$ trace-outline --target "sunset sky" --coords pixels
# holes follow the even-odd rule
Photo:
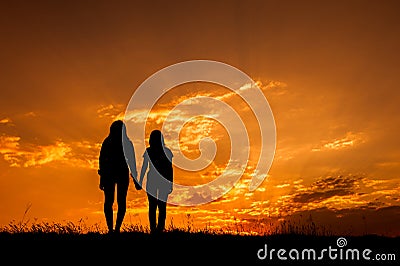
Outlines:
[[[276,127],[276,150],[268,176],[255,191],[249,191],[248,186],[259,155],[261,140],[254,115],[241,99],[222,86],[203,82],[190,83],[175,87],[164,95],[151,112],[146,130],[146,138],[153,128],[161,128],[165,118],[178,104],[182,108],[171,120],[187,119],[177,139],[165,131],[165,143],[176,153],[180,148],[185,156],[192,159],[199,158],[199,142],[206,136],[215,140],[216,156],[206,168],[195,172],[176,168],[175,179],[178,185],[199,185],[212,181],[222,174],[228,162],[230,148],[242,143],[230,143],[226,127],[212,117],[185,117],[192,112],[209,110],[197,102],[204,96],[224,102],[239,114],[249,133],[249,158],[244,174],[232,190],[219,199],[197,206],[167,205],[167,225],[186,226],[189,220],[197,227],[226,228],[239,225],[249,232],[268,229],[270,224],[285,220],[306,223],[312,222],[335,232],[353,234],[375,233],[389,235],[400,235],[400,103],[400,26],[398,1],[113,1],[61,1],[0,1],[0,227],[22,220],[26,208],[30,206],[25,218],[31,221],[66,222],[105,225],[103,210],[103,192],[99,190],[98,159],[101,144],[115,119],[123,118],[130,100],[136,89],[149,77],[165,67],[189,60],[212,60],[228,64],[242,71],[255,81],[270,105]],[[131,183],[128,194],[128,210],[124,224],[140,224],[147,226],[147,199],[144,191],[136,191]],[[227,117],[226,111],[211,105],[216,117]],[[139,171],[143,152],[137,148],[136,157]],[[130,119],[140,119],[141,112],[131,114]],[[132,139],[136,147],[142,140]]]

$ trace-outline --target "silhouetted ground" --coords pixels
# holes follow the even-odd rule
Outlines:
[[[346,236],[347,245],[339,248],[337,244],[338,236],[317,236],[287,235],[256,236],[218,235],[200,233],[168,232],[161,235],[154,235],[138,232],[124,232],[117,235],[105,235],[96,233],[86,234],[75,234],[28,233],[16,234],[0,233],[2,262],[8,261],[12,264],[30,263],[34,264],[65,265],[97,264],[102,265],[109,263],[113,265],[120,263],[127,263],[133,265],[155,265],[160,264],[177,265],[190,265],[194,264],[217,265],[239,264],[250,265],[356,265],[399,265],[400,259],[400,237],[392,238],[371,235],[367,236],[355,237]],[[360,258],[351,260],[351,253],[346,261],[346,253],[347,249],[358,249]],[[266,244],[268,254],[264,260],[257,257],[258,250],[264,249]],[[370,249],[369,260],[363,259],[362,254],[365,249]],[[316,259],[308,258],[309,249],[314,249],[316,253]],[[385,254],[386,261],[377,260],[376,254]],[[333,257],[336,253],[337,259],[332,259],[328,253],[329,247],[337,250],[330,250]],[[286,251],[280,251],[281,258],[286,256],[287,260],[281,260],[276,253],[281,249]],[[296,254],[295,248],[299,253],[299,259],[291,259],[289,253],[293,258]],[[322,259],[318,259],[323,249],[327,249]],[[262,258],[266,253],[262,250],[258,253]],[[301,260],[301,255],[304,249],[305,258]],[[342,251],[342,259],[339,258]],[[273,248],[271,259],[270,253]]]

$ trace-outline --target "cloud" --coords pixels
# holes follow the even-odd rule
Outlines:
[[[124,105],[122,104],[110,104],[106,105],[101,105],[96,111],[99,118],[110,118],[114,120],[117,119],[121,119],[123,116],[124,109]]]
[[[152,110],[142,109],[130,110],[123,114],[121,118],[130,123],[137,124],[143,123],[146,122],[152,124],[152,123],[159,124],[163,123],[164,121],[171,111],[170,109],[164,108],[158,108]],[[186,122],[187,118],[183,118],[178,115],[183,113],[176,111],[174,112],[177,112],[177,116],[171,117],[174,121],[185,119]]]
[[[52,145],[42,146],[37,146],[34,152],[23,152],[25,151],[20,152],[25,158],[25,162],[23,163],[23,167],[38,166],[49,163],[55,161],[62,161],[66,160],[66,155],[71,152],[71,147],[61,141],[56,141],[56,143]]]
[[[345,136],[344,137],[328,141],[324,141],[321,145],[317,147],[312,149],[312,151],[317,152],[321,151],[334,150],[340,150],[350,148],[364,143],[368,140],[363,132],[355,133],[351,132],[347,132]]]
[[[2,154],[5,161],[9,163],[10,167],[34,167],[52,163],[59,162],[72,166],[89,168],[93,169],[97,169],[98,161],[98,154],[101,144],[91,144],[87,141],[85,141],[66,143],[61,140],[57,140],[53,143],[48,145],[37,145],[30,143],[21,144],[21,138],[17,136],[8,136],[4,135],[0,137],[0,154]]]
[[[5,160],[10,163],[11,166],[18,166],[18,157],[19,143],[20,137],[14,136],[6,136],[2,135],[1,137],[0,135],[0,154],[2,154]]]
[[[288,187],[291,185],[289,183],[286,183],[278,185],[274,186],[277,188],[283,188]]]
[[[366,200],[359,197],[356,192],[360,186],[359,184],[363,178],[351,175],[337,175],[335,176],[328,176],[319,178],[308,186],[304,185],[301,183],[294,185],[294,192],[288,195],[280,197],[277,208],[283,210],[288,213],[292,213],[297,211],[301,211],[320,208],[322,206],[329,208],[336,209],[352,206],[357,206],[366,204]]]
[[[351,174],[338,174],[334,175],[317,177],[312,183],[307,183],[301,179],[286,180],[284,183],[275,185],[271,183],[272,181],[268,182],[270,186],[264,191],[255,192],[250,198],[245,197],[245,190],[240,185],[236,187],[225,196],[230,200],[225,201],[233,206],[240,203],[242,207],[237,211],[232,211],[233,215],[237,215],[241,219],[257,216],[261,218],[283,218],[310,211],[316,211],[322,208],[331,212],[339,212],[342,210],[351,210],[378,209],[393,206],[399,206],[400,199],[399,194],[400,183],[399,180],[385,179],[380,179],[367,176]],[[239,195],[239,198],[234,201],[233,198]]]
[[[219,96],[214,97],[219,100],[228,100],[238,94],[243,93],[251,89],[259,89],[264,93],[268,95],[277,96],[283,95],[287,93],[287,88],[286,90],[287,85],[286,83],[278,81],[266,81],[256,80],[253,85],[249,83],[245,84],[238,89],[237,88],[236,92],[230,91]]]
[[[55,161],[63,160],[65,156],[71,149],[64,142],[58,141],[52,145],[31,147],[25,149],[21,148],[20,142],[21,138],[17,136],[1,136],[0,139],[1,147],[0,152],[3,156],[6,161],[13,167],[27,167],[45,164],[50,162]]]
[[[24,113],[23,116],[28,117],[37,117],[38,115],[36,112],[32,111],[26,113]]]
[[[399,193],[397,188],[399,187],[399,181],[393,180],[381,180],[366,176],[349,174],[347,175],[334,175],[323,177],[318,177],[315,181],[308,185],[301,183],[293,183],[291,193],[279,196],[279,199],[267,206],[272,214],[277,211],[282,214],[288,215],[300,211],[311,210],[318,209],[322,207],[332,210],[339,210],[349,208],[376,208],[384,206],[389,206],[398,205],[398,200]]]
[[[351,230],[355,233],[373,232],[387,234],[398,233],[398,226],[390,220],[398,215],[399,205],[399,180],[373,178],[369,176],[350,174],[337,174],[328,176],[322,176],[309,183],[301,179],[286,180],[283,184],[274,185],[269,182],[270,186],[263,192],[256,192],[247,200],[241,187],[235,188],[219,200],[213,202],[212,204],[225,204],[225,217],[235,217],[240,221],[247,221],[246,227],[252,228],[256,231],[263,230],[275,230],[281,221],[292,221],[299,226],[306,225],[313,221],[322,231],[331,229],[335,232],[343,232]]]
[[[21,148],[20,143],[21,138],[14,136],[1,136],[0,141],[2,148],[0,149],[0,153],[3,155],[5,160],[9,163],[11,167],[24,167],[37,166],[49,163],[54,161],[58,161],[65,160],[65,156],[71,151],[70,147],[61,141],[56,141],[56,143],[51,145],[31,147],[29,148]]]
[[[257,86],[264,92],[268,95],[276,96],[280,96],[286,94],[287,94],[288,90],[287,88],[288,86],[285,82],[279,81],[270,80],[264,81],[257,80],[256,83]]]
[[[319,191],[303,193],[297,195],[293,197],[293,201],[297,203],[322,202],[320,201],[327,199],[328,199],[335,196],[342,196],[351,194],[352,192],[348,190],[344,189],[332,189],[334,190],[324,191]]]
[[[0,125],[6,125],[12,123],[12,120],[11,119],[6,117],[7,118],[0,119]]]
[[[4,135],[0,136],[0,153],[5,154],[5,153],[9,153],[14,151],[19,148],[19,143],[20,137],[16,136],[9,136]]]

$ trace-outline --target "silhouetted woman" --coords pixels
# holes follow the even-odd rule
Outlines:
[[[173,188],[173,174],[172,159],[173,155],[170,149],[165,146],[162,133],[158,130],[153,130],[150,135],[149,140],[149,147],[147,147],[143,155],[143,162],[139,182],[142,186],[145,173],[149,169],[147,174],[146,191],[148,197],[149,209],[148,215],[149,219],[150,229],[152,233],[157,232],[161,232],[165,229],[166,211],[167,199]],[[158,209],[158,222],[156,218],[157,207]]]
[[[99,159],[99,168],[98,172],[100,176],[100,189],[104,191],[104,212],[109,233],[115,232],[119,233],[126,211],[126,201],[129,184],[129,178],[130,172],[133,179],[137,178],[136,162],[133,144],[127,136],[125,124],[120,119],[111,123],[109,134],[104,140],[101,147]],[[118,208],[115,226],[115,230],[113,230],[113,208],[115,193],[115,188],[117,192],[117,202]]]

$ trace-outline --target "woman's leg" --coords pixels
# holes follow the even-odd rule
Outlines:
[[[158,212],[159,210],[158,220],[157,231],[159,232],[163,232],[165,227],[166,215],[166,209],[168,197],[169,195],[167,191],[165,190],[159,190],[157,202]]]
[[[156,226],[156,219],[157,203],[157,199],[150,194],[147,194],[148,196],[149,209],[149,213],[148,213],[150,229],[151,233],[155,232]]]
[[[115,185],[114,183],[109,183],[105,185],[104,190],[104,212],[108,229],[110,234],[113,230],[113,209],[112,209],[114,201]]]
[[[157,204],[159,212],[158,218],[157,231],[159,232],[163,232],[165,227],[166,213],[166,202],[165,202],[161,200],[157,200]]]
[[[119,233],[126,211],[126,201],[129,183],[129,179],[128,182],[123,182],[117,183],[117,200],[118,208],[116,221],[115,232]]]

